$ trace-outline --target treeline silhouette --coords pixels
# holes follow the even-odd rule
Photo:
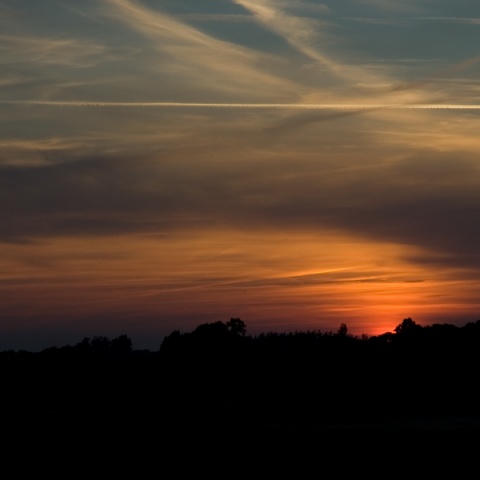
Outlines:
[[[205,441],[225,459],[249,445],[250,459],[283,457],[283,467],[316,468],[303,457],[321,448],[330,455],[359,451],[366,438],[374,438],[377,451],[387,453],[386,444],[394,439],[417,445],[420,439],[438,448],[448,440],[450,447],[466,449],[469,435],[477,433],[480,425],[480,390],[478,384],[480,368],[480,320],[459,327],[449,324],[419,325],[410,318],[405,319],[391,332],[376,336],[352,337],[343,323],[336,332],[302,331],[248,335],[246,324],[238,317],[225,322],[204,323],[189,333],[174,331],[163,339],[157,351],[134,349],[130,338],[124,335],[111,339],[104,337],[85,338],[75,345],[48,348],[40,352],[0,351],[0,367],[2,382],[2,412],[8,412],[4,423],[10,436],[24,436],[26,431],[48,432],[58,448],[64,439],[86,442],[99,448],[106,442],[120,450],[128,438],[129,452],[141,443],[143,455],[155,444],[141,442],[152,429],[157,439],[168,440],[167,457],[171,460],[176,452],[196,451],[204,460],[207,450]]]
[[[347,325],[342,324],[337,332],[301,331],[282,333],[268,332],[253,336],[247,334],[247,327],[241,319],[233,318],[228,321],[202,324],[188,334],[174,331],[163,339],[158,351],[134,350],[130,337],[123,335],[111,340],[106,337],[85,338],[74,346],[52,347],[39,352],[11,351],[0,352],[0,364],[4,385],[9,385],[2,397],[13,407],[23,406],[47,410],[71,408],[94,409],[121,407],[138,403],[145,406],[169,398],[174,402],[221,406],[230,401],[241,402],[244,410],[253,400],[256,412],[262,404],[268,407],[268,414],[274,414],[276,407],[283,410],[285,402],[292,407],[301,402],[303,412],[308,404],[330,406],[345,416],[351,411],[366,409],[377,412],[401,405],[402,410],[421,409],[423,405],[440,406],[473,407],[479,403],[476,379],[480,370],[480,320],[460,327],[449,324],[436,324],[423,327],[408,317],[391,332],[372,337],[348,335]],[[290,407],[290,414],[301,414]]]

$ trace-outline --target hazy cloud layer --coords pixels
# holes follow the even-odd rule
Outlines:
[[[221,143],[214,145],[168,149],[148,158],[82,158],[66,163],[18,168],[12,166],[0,168],[2,203],[9,207],[2,211],[2,239],[11,241],[40,236],[77,234],[81,235],[114,234],[196,229],[202,222],[217,226],[304,230],[340,229],[352,235],[419,246],[434,252],[455,254],[460,262],[476,268],[470,257],[476,255],[480,231],[475,220],[480,207],[478,160],[476,154],[459,151],[433,152],[423,149],[386,160],[371,148],[361,146],[353,163],[351,154],[323,152],[316,154],[261,152],[262,144],[235,152]]]

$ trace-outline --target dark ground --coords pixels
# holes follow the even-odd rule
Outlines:
[[[471,478],[478,474],[480,435],[480,415],[471,411],[434,411],[421,414],[367,416],[362,411],[348,415],[336,411],[301,412],[297,415],[291,411],[286,415],[246,415],[236,419],[226,418],[224,411],[195,407],[176,407],[164,405],[158,410],[57,410],[37,412],[15,412],[4,425],[3,436],[7,443],[3,450],[4,463],[14,460],[18,472],[29,470],[33,465],[37,471],[55,472],[67,476],[70,471],[113,475],[128,474],[140,479],[152,475],[170,478],[204,474],[230,478],[237,474],[272,478],[282,475],[294,478],[343,478],[347,475],[376,475],[395,479],[397,475],[430,478],[434,475],[447,475],[453,478]]]
[[[82,475],[92,477],[185,478],[194,476],[284,478],[344,478],[355,475],[382,478],[477,478],[480,470],[480,322],[464,330],[448,328],[432,329],[432,335],[409,323],[415,334],[362,341],[342,336],[300,335],[264,338],[259,345],[242,337],[221,337],[213,342],[211,332],[197,340],[176,335],[167,353],[133,351],[125,340],[116,344],[127,348],[114,350],[108,342],[96,342],[102,347],[84,342],[74,348],[54,349],[38,354],[6,352],[0,355],[3,468],[22,478],[33,473],[65,478]]]

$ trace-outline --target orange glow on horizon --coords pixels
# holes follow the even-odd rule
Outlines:
[[[346,323],[350,333],[356,335],[376,335],[390,331],[409,316],[420,324],[440,322],[445,311],[454,318],[466,318],[480,306],[468,304],[467,299],[478,284],[452,281],[445,270],[436,274],[401,260],[411,250],[401,245],[378,244],[341,236],[337,233],[289,235],[289,241],[277,242],[275,232],[250,234],[229,230],[173,236],[142,235],[105,238],[62,238],[29,245],[28,250],[37,260],[32,262],[24,245],[3,245],[3,269],[10,272],[1,285],[1,310],[4,318],[28,318],[32,312],[53,323],[79,317],[134,319],[138,326],[144,322],[155,329],[155,318],[162,318],[164,334],[175,329],[190,330],[200,323],[238,317],[245,321],[249,332],[311,330],[336,331],[341,323]]]

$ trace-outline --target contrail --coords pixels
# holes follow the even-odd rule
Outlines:
[[[350,111],[380,109],[444,109],[467,110],[475,110],[480,109],[480,105],[474,104],[306,104],[260,103],[201,103],[179,102],[106,102],[84,101],[51,101],[29,100],[0,100],[0,104],[7,105],[39,106],[62,107],[103,107],[107,108],[126,107],[159,108],[197,108],[220,109],[282,109],[305,110],[341,110]]]

